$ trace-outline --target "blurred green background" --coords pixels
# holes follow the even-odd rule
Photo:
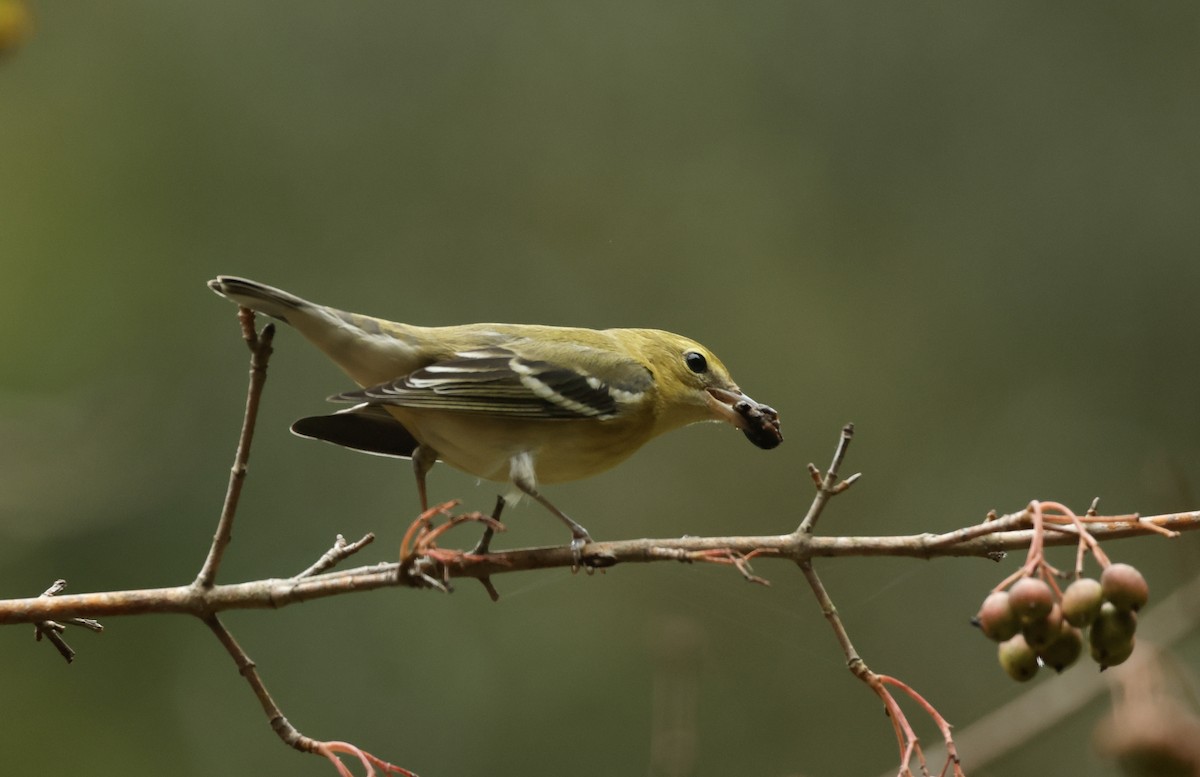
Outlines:
[[[34,4],[36,34],[0,64],[0,595],[34,596],[59,576],[76,592],[185,583],[196,574],[215,525],[242,410],[246,362],[232,307],[203,287],[215,273],[242,274],[337,307],[423,324],[499,321],[670,328],[712,346],[751,395],[780,409],[787,443],[766,454],[724,427],[695,427],[657,441],[626,465],[589,481],[552,488],[551,497],[601,539],[790,531],[810,500],[806,462],[827,463],[842,422],[859,425],[847,468],[867,476],[825,514],[823,532],[862,535],[948,530],[1039,497],[1150,514],[1198,507],[1200,208],[1200,8],[1194,3],[728,3],[122,2]],[[398,590],[227,616],[292,722],[313,737],[349,740],[425,775],[872,775],[894,770],[895,744],[878,702],[848,674],[831,635],[795,569],[762,560],[771,588],[748,585],[727,568],[654,565],[589,576],[550,572],[498,578],[499,604],[465,583],[453,596]],[[25,627],[1,629],[3,772],[24,775],[72,765],[92,775],[331,774],[328,764],[283,748],[222,650],[197,621],[167,616],[108,620],[105,635],[70,634],[81,656],[69,667]],[[407,466],[293,438],[286,427],[348,384],[316,351],[286,329],[279,336],[239,525],[221,577],[227,582],[294,574],[326,550],[336,533],[380,535],[361,561],[390,560],[417,503]],[[1018,564],[975,560],[842,560],[818,564],[860,651],[876,669],[907,679],[960,728],[1025,690],[1001,676],[991,647],[966,624],[985,592]],[[999,762],[968,774],[1117,773],[1091,751],[1091,729],[1107,705],[1103,698]],[[1110,552],[1145,569],[1157,599],[1198,568],[1198,537],[1122,542]],[[528,504],[509,514],[504,547],[563,541],[562,527]],[[495,489],[438,467],[431,493],[487,509]],[[1192,637],[1176,653],[1195,669],[1200,647]]]

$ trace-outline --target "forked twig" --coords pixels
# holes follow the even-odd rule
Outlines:
[[[338,534],[332,547],[307,569],[295,575],[294,579],[310,577],[320,574],[328,570],[374,541],[375,535],[369,532],[356,542],[348,543],[342,534]]]
[[[795,533],[797,535],[809,535],[813,533],[816,523],[829,499],[833,496],[842,492],[855,483],[860,477],[862,473],[857,473],[839,482],[838,473],[854,434],[854,425],[850,423],[843,427],[830,467],[823,476],[813,463],[807,466],[817,491],[808,511]]]

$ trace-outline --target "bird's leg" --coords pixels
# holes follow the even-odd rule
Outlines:
[[[582,557],[582,548],[592,540],[586,529],[564,513],[538,492],[531,453],[526,452],[513,457],[511,461],[510,476],[513,483],[520,491],[534,499],[564,523],[572,533],[571,549],[576,567],[580,564]]]
[[[426,476],[428,472],[437,461],[438,455],[436,451],[430,447],[423,445],[418,445],[414,450],[411,457],[413,468],[417,483],[419,499],[422,512],[428,510],[428,503],[426,485]]]
[[[573,551],[577,555],[584,545],[592,541],[590,535],[584,527],[565,514],[534,489],[527,489],[519,483],[515,483],[523,492],[532,497],[559,519],[570,529],[573,538],[571,543]]]

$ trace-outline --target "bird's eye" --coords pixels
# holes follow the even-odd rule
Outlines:
[[[694,351],[690,351],[684,354],[685,363],[691,371],[698,374],[706,372],[708,367],[706,358],[700,353]]]

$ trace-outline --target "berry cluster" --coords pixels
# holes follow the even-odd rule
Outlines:
[[[1048,574],[1046,580],[1030,575],[1022,576],[1006,590],[997,590],[988,595],[973,622],[990,639],[999,642],[998,658],[1002,667],[1014,680],[1027,681],[1034,676],[1041,665],[1047,665],[1059,672],[1074,663],[1082,652],[1084,628],[1088,630],[1087,638],[1091,657],[1103,669],[1123,663],[1133,652],[1137,618],[1136,613],[1148,600],[1148,586],[1142,574],[1133,566],[1121,563],[1108,563],[1098,580],[1081,576],[1060,592]]]

